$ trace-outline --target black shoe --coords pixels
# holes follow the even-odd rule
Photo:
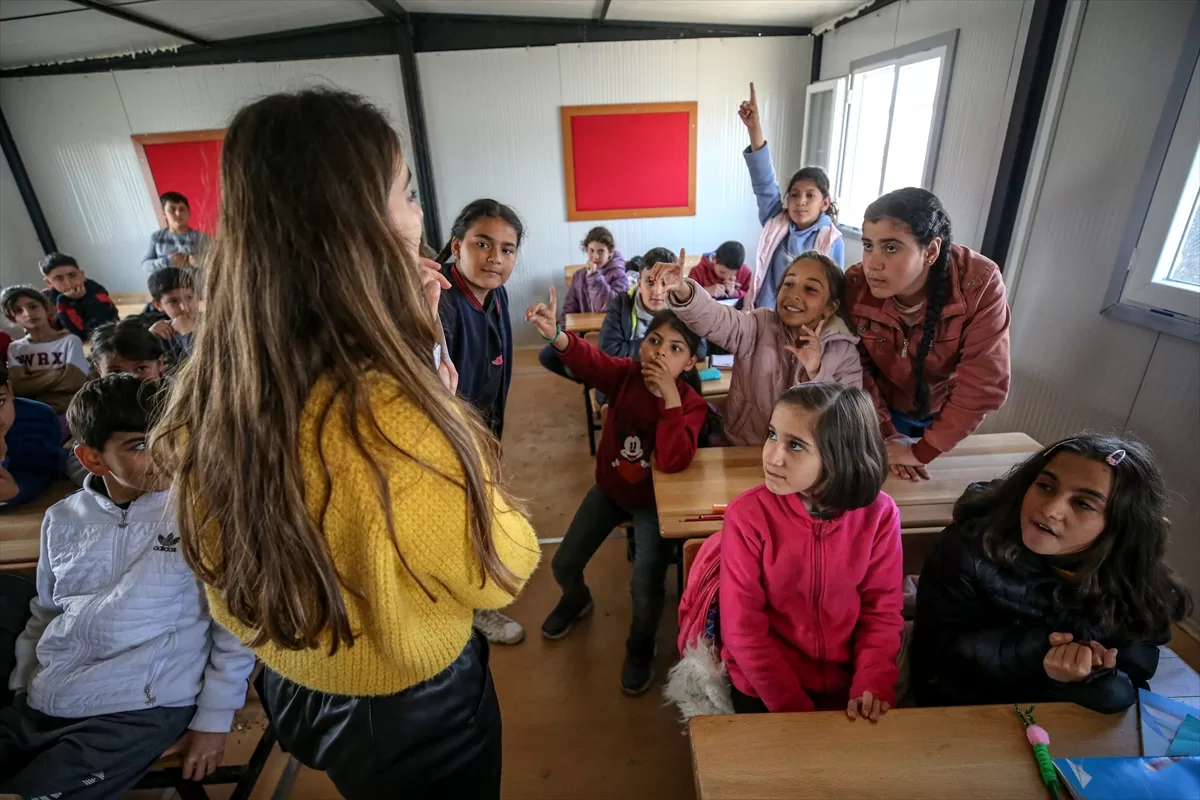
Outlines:
[[[544,621],[541,629],[544,637],[549,639],[556,640],[565,637],[574,627],[575,623],[592,612],[594,606],[589,592],[586,602],[582,606],[571,602],[564,596]]]
[[[657,651],[657,646],[648,653],[627,649],[626,656],[622,667],[621,678],[622,692],[627,695],[632,696],[639,695],[647,691],[652,683],[655,675],[654,662]]]

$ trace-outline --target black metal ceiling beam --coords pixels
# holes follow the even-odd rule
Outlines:
[[[602,23],[605,22],[612,2],[612,0],[603,0],[602,4],[597,17],[597,21]]]
[[[219,40],[207,46],[184,45],[174,50],[5,69],[0,70],[0,78],[93,73],[107,71],[348,57],[399,53],[394,29],[399,21],[391,17]],[[604,21],[444,14],[409,13],[415,53],[597,42],[732,37],[810,35],[811,29],[707,24],[675,24],[613,20]]]
[[[87,9],[94,10],[132,24],[159,32],[188,42],[198,47],[207,48],[212,46],[213,42],[185,31],[126,10],[118,6],[109,6],[94,0],[70,0],[75,4]]]
[[[410,13],[414,29],[416,52],[429,52],[540,46],[595,42],[760,36],[790,36],[811,35],[809,27],[780,27],[745,25],[724,25],[713,23],[667,23],[613,20],[525,17],[481,15]]]
[[[44,252],[48,254],[57,250],[56,244],[37,197],[2,110],[0,108],[0,147],[11,170],[20,195]]]

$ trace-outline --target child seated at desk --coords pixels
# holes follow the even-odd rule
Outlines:
[[[615,296],[625,293],[630,288],[624,256],[615,248],[615,241],[611,232],[606,227],[598,226],[590,230],[581,244],[589,259],[585,267],[575,272],[558,314],[560,325],[564,324],[564,315],[572,313],[591,313],[604,311]]]
[[[891,498],[880,490],[887,475],[886,453],[870,396],[860,389],[832,383],[806,383],[787,390],[776,404],[761,455],[766,484],[743,493],[726,508],[723,530],[706,540],[695,560],[680,608],[680,663],[672,672],[666,693],[686,714],[780,712],[845,709],[851,720],[861,717],[876,721],[894,704],[902,630],[902,560],[899,511]],[[714,685],[713,653],[719,653],[733,687]],[[697,693],[704,702],[725,697],[711,708],[688,710]]]
[[[37,597],[30,604],[32,614],[16,644],[16,665],[8,684],[17,694],[13,705],[0,710],[0,792],[30,797],[115,798],[131,787],[166,750],[182,753],[184,778],[198,780],[217,769],[235,713],[243,704],[255,657],[209,615],[199,583],[185,559],[165,485],[148,464],[144,441],[157,415],[158,387],[121,374],[88,383],[71,403],[67,414],[79,458],[90,473],[82,490],[48,508],[42,528],[37,573]]]
[[[748,290],[751,282],[751,272],[749,267],[743,263],[745,255],[745,248],[741,243],[734,241],[726,241],[718,247],[715,252],[704,254],[701,260],[688,276],[706,290],[712,298],[729,300],[742,299]]]
[[[11,343],[8,352],[7,363],[14,393],[19,396],[48,404],[57,414],[62,415],[77,391],[86,383],[90,368],[81,339],[74,334],[55,328],[50,304],[42,293],[30,286],[8,286],[0,295],[0,307],[7,319],[22,326],[27,335]]]
[[[166,369],[165,349],[161,340],[149,332],[146,321],[139,315],[101,326],[95,330],[91,344],[90,360],[101,377],[117,373],[131,374],[142,380],[152,380],[160,378]]]
[[[659,533],[650,462],[652,455],[661,471],[673,472],[685,469],[694,457],[707,408],[698,391],[683,379],[684,372],[693,374],[699,340],[671,311],[659,312],[648,324],[638,360],[608,356],[577,335],[564,333],[556,322],[556,292],[552,285],[549,305],[537,302],[526,311],[526,318],[555,349],[571,372],[610,397],[610,411],[605,420],[596,460],[596,485],[586,494],[551,563],[554,576],[564,594],[542,625],[542,634],[551,640],[566,637],[577,621],[594,609],[583,575],[586,564],[616,526],[633,518],[635,548],[632,583],[633,619],[621,676],[622,689],[628,696],[647,691],[654,677],[655,639],[664,602],[666,572],[670,562],[671,546]]]
[[[166,319],[157,320],[148,327],[149,332],[161,340],[166,350],[166,360],[172,368],[181,364],[191,353],[196,328],[198,311],[193,282],[193,273],[186,269],[166,268],[152,273],[147,282],[152,304],[157,311],[166,315]]]
[[[39,264],[46,286],[44,293],[55,311],[56,321],[59,327],[76,335],[84,341],[88,341],[94,329],[101,324],[118,319],[119,314],[105,287],[93,280],[88,279],[74,257],[61,253],[50,253]]]
[[[1133,440],[1082,433],[1053,444],[1026,460],[1004,479],[970,487],[956,505],[953,524],[942,533],[920,576],[911,655],[911,680],[920,705],[951,705],[1070,702],[1112,714],[1132,706],[1157,670],[1160,646],[1171,638],[1171,624],[1191,614],[1189,593],[1164,562],[1168,533],[1165,485],[1150,449]]]
[[[681,250],[680,259],[658,264],[647,276],[666,292],[671,308],[692,330],[735,355],[725,415],[725,439],[737,446],[757,445],[765,439],[776,398],[791,386],[808,381],[830,381],[859,388],[862,384],[861,360],[856,347],[858,340],[840,314],[840,300],[844,277],[836,263],[820,252],[810,251],[798,256],[786,269],[774,295],[779,299],[774,309],[760,308],[744,312],[720,304],[693,279],[683,277],[682,263],[685,253]]]
[[[44,492],[53,481],[64,474],[65,451],[60,447],[63,439],[59,418],[49,406],[33,400],[14,397],[7,367],[0,363],[0,509],[21,505],[34,500]]]

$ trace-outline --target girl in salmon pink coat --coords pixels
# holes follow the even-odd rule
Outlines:
[[[765,484],[740,495],[727,509],[720,541],[719,624],[721,655],[732,685],[732,708],[737,712],[787,712],[845,709],[849,717],[876,720],[895,704],[896,664],[902,636],[902,558],[899,514],[893,499],[880,491],[888,471],[886,453],[870,396],[861,389],[830,383],[807,383],[788,390],[776,403],[762,453]]]

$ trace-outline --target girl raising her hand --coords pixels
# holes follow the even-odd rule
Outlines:
[[[596,483],[584,498],[552,561],[553,573],[564,595],[542,625],[543,636],[555,640],[566,636],[578,620],[593,611],[592,598],[582,575],[588,561],[616,526],[633,519],[635,550],[631,587],[633,618],[621,675],[622,692],[631,695],[643,694],[653,682],[656,634],[664,602],[666,572],[670,562],[670,546],[659,533],[651,473],[651,457],[662,472],[685,470],[694,456],[707,408],[698,391],[683,378],[686,373],[696,381],[694,369],[700,340],[668,309],[653,316],[640,347],[640,361],[609,356],[573,334],[564,333],[556,322],[556,291],[551,285],[549,304],[535,303],[524,314],[573,374],[609,397],[609,406],[596,456]]]

